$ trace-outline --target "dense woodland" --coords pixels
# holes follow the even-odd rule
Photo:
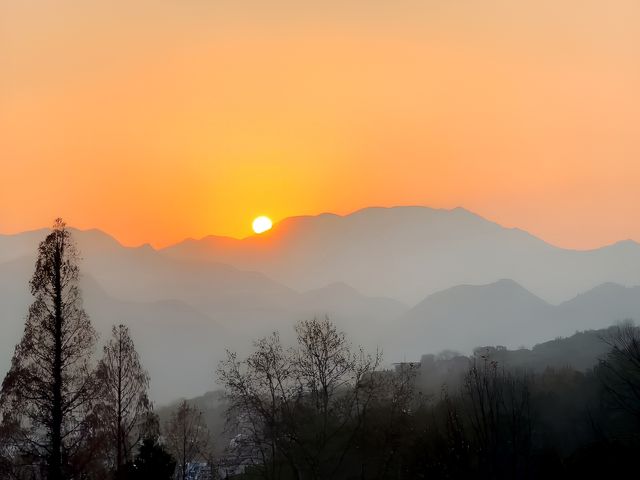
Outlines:
[[[156,409],[148,397],[149,378],[127,326],[116,323],[99,353],[97,335],[83,306],[79,286],[78,252],[66,226],[60,219],[40,245],[30,288],[34,298],[0,394],[0,479],[190,479],[221,478],[271,479],[568,478],[608,478],[632,468],[640,445],[640,330],[629,322],[605,330],[584,332],[527,349],[509,350],[503,347],[479,347],[470,357],[451,352],[424,356],[417,362],[385,367],[382,351],[367,352],[357,347],[328,319],[308,319],[295,325],[295,342],[285,345],[278,333],[255,340],[252,353],[242,358],[231,350],[219,365],[212,365],[211,388],[217,383],[223,390]]]

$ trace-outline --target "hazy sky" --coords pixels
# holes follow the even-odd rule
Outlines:
[[[127,244],[163,244],[208,234],[248,235],[252,218],[264,213],[277,220],[287,216],[328,211],[344,213],[369,205],[423,204],[438,207],[463,206],[504,225],[522,227],[558,245],[585,248],[627,238],[640,239],[640,2],[636,0],[352,0],[315,2],[218,0],[0,0],[0,233],[46,226],[59,214],[76,227],[101,227]]]

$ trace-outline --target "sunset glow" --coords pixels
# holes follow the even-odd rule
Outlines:
[[[243,237],[251,234],[250,219],[259,208],[268,211],[275,222],[294,215],[330,213],[346,214],[366,206],[425,205],[440,208],[464,207],[506,226],[522,228],[555,244],[585,249],[627,238],[640,239],[640,89],[640,2],[623,0],[611,2],[533,0],[518,2],[330,2],[317,8],[296,2],[221,2],[107,1],[83,2],[39,0],[34,2],[0,1],[0,166],[0,232],[8,233],[43,227],[60,215],[77,228],[101,228],[128,245],[150,244],[160,246],[211,234]]]

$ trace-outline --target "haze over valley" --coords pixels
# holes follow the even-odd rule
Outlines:
[[[246,352],[255,337],[279,330],[286,338],[296,321],[327,316],[361,345],[383,348],[385,363],[419,359],[421,355],[449,349],[467,354],[483,345],[527,346],[583,330],[603,328],[626,319],[640,319],[640,245],[630,240],[586,252],[557,248],[521,230],[504,228],[464,209],[439,210],[423,207],[368,208],[343,217],[331,214],[289,218],[275,225],[271,231],[240,240],[216,236],[187,240],[163,249],[123,247],[117,240],[100,230],[72,231],[81,252],[81,283],[85,308],[104,339],[114,323],[127,323],[150,373],[152,399],[162,403],[214,389],[214,368],[227,347]],[[31,298],[28,289],[38,245],[48,230],[0,236],[0,298],[3,335],[0,341],[0,370],[7,371],[12,350],[19,337]]]

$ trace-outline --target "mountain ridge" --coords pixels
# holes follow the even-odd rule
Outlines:
[[[589,252],[623,245],[640,246],[640,242],[630,238],[622,239],[595,247],[589,248],[572,248],[559,246],[521,227],[507,227],[496,221],[490,219],[461,206],[449,208],[439,208],[420,205],[395,205],[393,206],[370,206],[361,208],[345,214],[340,214],[332,212],[324,212],[316,214],[302,215],[295,215],[284,218],[274,224],[272,230],[276,229],[280,225],[301,220],[328,217],[347,218],[371,211],[384,210],[396,210],[407,209],[428,210],[436,212],[446,212],[451,213],[459,211],[498,226],[503,229],[525,234],[554,248],[566,251],[579,252]],[[226,240],[236,242],[257,238],[264,235],[253,234],[242,237],[234,237],[229,235],[209,234],[198,237],[186,237],[182,239],[161,247],[154,247],[149,241],[133,245],[126,245],[114,235],[99,227],[80,228],[70,227],[73,232],[96,232],[108,237],[124,248],[133,249],[148,247],[158,251],[170,249],[184,243],[190,243],[213,239]],[[0,233],[0,238],[19,237],[32,234],[42,238],[51,230],[47,226],[10,233]]]
[[[634,241],[624,241],[593,251],[561,250],[519,229],[508,229],[461,208],[450,210],[418,207],[368,208],[351,215],[308,216],[290,220],[290,226],[242,241],[226,238],[213,240],[223,247],[217,252],[198,239],[187,243],[188,250],[155,249],[149,245],[126,246],[99,229],[71,230],[81,253],[80,271],[105,291],[99,295],[93,286],[85,291],[87,311],[101,326],[126,320],[135,332],[147,326],[157,341],[142,340],[141,348],[155,373],[170,359],[177,362],[172,374],[180,376],[184,393],[211,381],[210,374],[224,346],[235,349],[246,340],[277,331],[292,336],[291,326],[298,320],[327,315],[352,338],[366,347],[382,346],[390,362],[436,350],[448,349],[469,350],[479,345],[500,343],[513,347],[589,328],[599,328],[626,318],[640,319],[640,287],[628,288],[640,284],[640,248]],[[7,368],[11,349],[19,339],[30,299],[28,284],[40,242],[49,230],[44,229],[0,238],[0,317],[4,335],[0,342],[0,371]],[[191,373],[181,358],[181,351],[187,352],[200,369]],[[160,383],[154,389],[164,400],[172,395],[171,387]]]
[[[511,279],[503,279],[493,283],[481,285],[461,285],[431,294],[403,314],[383,336],[392,339],[390,350],[396,358],[437,352],[445,348],[467,353],[481,345],[506,345],[511,348],[523,345],[531,346],[548,338],[566,337],[577,331],[602,328],[623,321],[640,321],[640,286],[629,287],[609,282],[597,286],[557,305],[551,304],[538,297]]]
[[[633,241],[625,240],[591,250],[574,250],[557,247],[520,228],[507,228],[460,207],[452,209],[434,209],[427,207],[406,206],[402,207],[369,207],[343,216],[332,214],[292,217],[276,224],[270,232],[240,240],[207,236],[200,240],[191,240],[160,249],[161,254],[176,258],[187,258],[232,264],[244,270],[259,271],[281,283],[302,290],[318,288],[339,280],[370,296],[387,296],[408,304],[416,303],[426,294],[464,283],[476,284],[489,283],[502,278],[511,278],[551,303],[559,303],[601,283],[612,281],[623,284],[640,284],[640,245]]]

